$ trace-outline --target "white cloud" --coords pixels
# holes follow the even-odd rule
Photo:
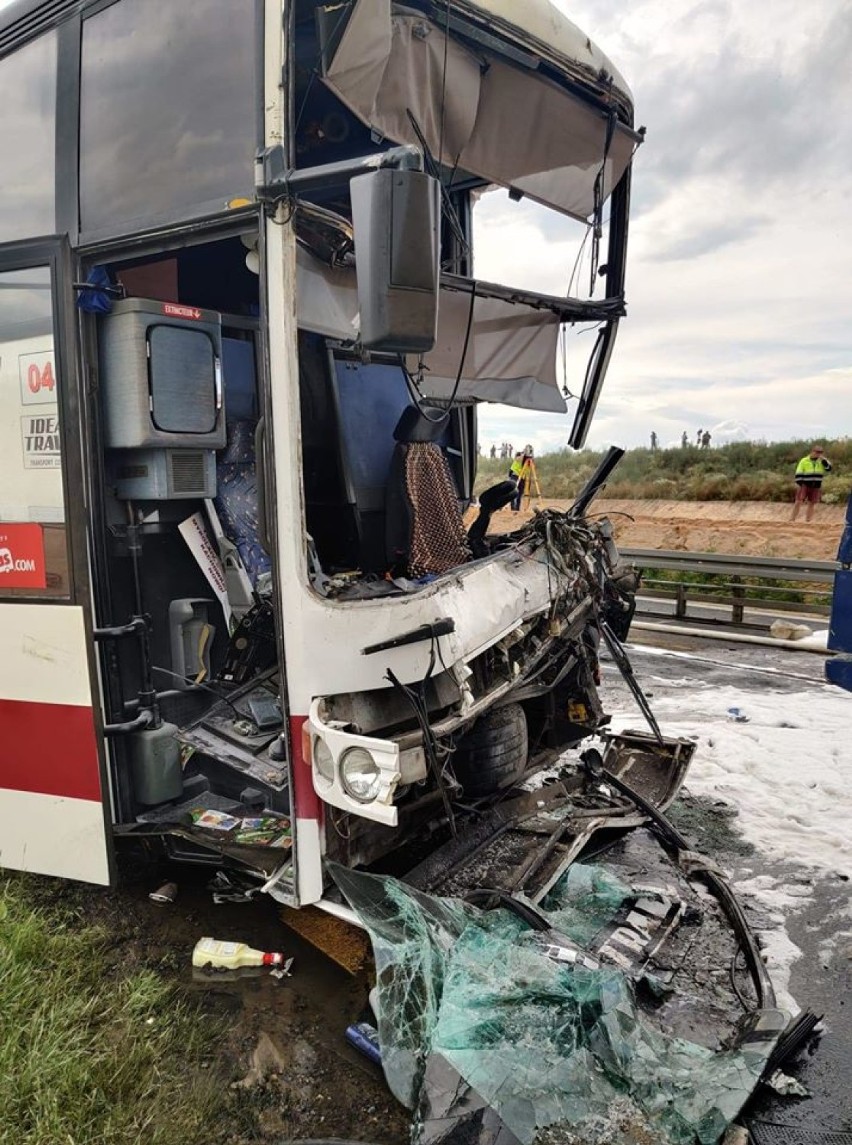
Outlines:
[[[852,351],[848,331],[852,292],[847,253],[852,249],[852,171],[848,164],[852,127],[838,109],[852,101],[852,72],[847,65],[852,33],[845,0],[819,0],[805,7],[796,0],[771,0],[758,6],[715,0],[673,6],[662,0],[553,0],[611,56],[634,90],[638,123],[648,123],[648,136],[636,159],[627,280],[628,317],[623,321],[589,444],[646,444],[653,428],[664,442],[731,419],[745,424],[754,437],[770,439],[852,433]],[[565,293],[578,244],[578,225],[494,192],[477,205],[476,273],[553,293]],[[520,427],[509,436],[531,438],[540,450],[566,443],[573,407],[566,418],[483,408],[480,415],[482,441],[502,440],[508,426]],[[567,384],[574,393],[580,388],[590,336],[569,335]],[[584,259],[578,279],[583,287],[589,271]]]

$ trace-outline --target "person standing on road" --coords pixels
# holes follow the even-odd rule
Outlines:
[[[681,439],[681,447],[685,449],[688,445],[688,439],[687,432],[683,431]]]
[[[808,454],[799,461],[795,474],[796,491],[792,519],[796,520],[802,502],[807,504],[805,521],[811,521],[815,504],[821,502],[821,489],[824,476],[832,471],[831,464],[825,455],[823,447],[815,443]]]
[[[650,436],[650,447],[652,452],[657,450],[658,442],[658,438],[656,432],[652,430]]]

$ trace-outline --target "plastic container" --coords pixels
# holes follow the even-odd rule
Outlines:
[[[346,1041],[371,1061],[380,1065],[382,1060],[377,1030],[367,1022],[360,1022],[349,1026],[345,1032]]]
[[[196,969],[210,966],[219,969],[236,969],[242,967],[279,966],[285,962],[285,956],[281,953],[270,953],[254,949],[243,943],[217,940],[211,937],[202,937],[193,949],[192,964]]]

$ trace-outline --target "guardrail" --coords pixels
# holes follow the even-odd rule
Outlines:
[[[713,604],[731,608],[731,623],[745,624],[745,610],[810,613],[824,617],[830,610],[831,589],[838,564],[834,561],[825,561],[678,551],[623,548],[620,552],[623,560],[643,570],[641,597],[674,600],[674,618],[687,619],[689,603]],[[645,570],[660,570],[710,575],[717,579],[709,584],[696,584],[690,581],[646,576]],[[656,612],[648,608],[647,602],[639,602],[642,614],[670,618],[672,614]],[[793,601],[783,599],[792,590],[805,599]],[[777,585],[762,583],[770,580],[783,582]],[[755,627],[769,627],[756,622]]]

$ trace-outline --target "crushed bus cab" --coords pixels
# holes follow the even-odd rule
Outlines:
[[[599,642],[617,647],[632,617],[635,580],[620,564],[609,526],[584,512],[620,454],[615,450],[571,513],[541,512],[511,535],[490,534],[490,516],[516,493],[510,476],[475,499],[477,410],[483,402],[567,414],[556,370],[558,339],[565,324],[596,330],[569,437],[574,447],[584,444],[623,312],[631,160],[639,143],[628,85],[590,40],[546,1],[424,3],[219,0],[49,4],[18,0],[0,20],[4,172],[0,194],[0,829],[2,865],[108,884],[116,842],[163,847],[171,856],[250,870],[274,896],[294,906],[327,901],[326,859],[354,869],[406,851],[412,864],[480,819],[507,792],[607,722],[597,692]],[[478,197],[497,186],[574,221],[590,238],[590,296],[557,296],[475,278],[472,222]],[[682,778],[684,750],[664,752],[655,791],[664,805]]]

